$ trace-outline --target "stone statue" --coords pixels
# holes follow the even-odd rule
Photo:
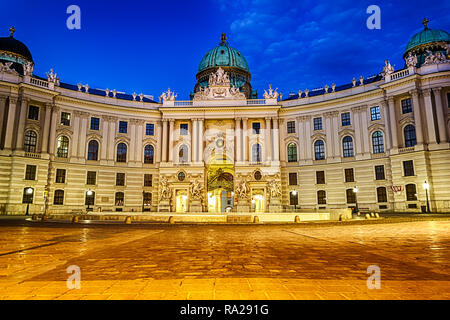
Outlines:
[[[160,181],[160,199],[163,200],[170,200],[171,196],[170,186],[169,186],[167,177],[165,177],[163,176]]]
[[[220,67],[217,71],[209,76],[208,87],[199,87],[198,91],[195,94],[193,100],[202,100],[225,99],[241,99],[243,100],[247,98],[244,93],[240,92],[239,88],[231,85],[230,78],[228,74]]]
[[[432,52],[431,50],[427,49],[426,51],[426,55],[424,65],[430,65],[435,63],[435,56]]]
[[[356,85],[356,78],[353,78],[352,81],[352,86],[355,87]]]
[[[196,178],[192,183],[191,186],[191,195],[192,199],[198,200],[202,199],[202,189],[203,189],[200,183]]]
[[[245,179],[243,179],[235,189],[235,193],[237,194],[238,198],[243,199],[247,199],[248,197],[248,185]]]
[[[167,92],[163,92],[159,98],[161,102],[161,99],[165,101],[175,101],[177,97],[177,94],[176,94],[168,88],[168,90]]]
[[[382,71],[381,73],[384,78],[387,75],[389,75],[393,73],[394,72],[394,68],[393,67],[388,60],[385,60],[385,66],[384,66]]]
[[[269,88],[267,92],[267,90],[264,90],[264,94],[263,95],[264,99],[277,99],[279,95],[278,91],[277,93],[278,88],[277,88],[274,90],[273,91],[272,86],[273,85],[269,84]]]
[[[59,85],[59,77],[58,79],[56,72],[55,74],[52,68],[50,71],[50,73],[46,73],[48,81],[49,82],[51,82],[55,84],[55,85]]]
[[[209,76],[209,78],[208,82],[209,86],[223,86],[230,85],[230,79],[228,73],[225,73],[225,72],[220,66],[217,71]]]
[[[23,66],[24,74],[26,76],[32,76],[33,72],[34,65],[32,64],[34,63],[29,62]]]
[[[442,53],[438,51],[435,56],[434,64],[435,62],[436,64],[445,62],[446,59],[445,58],[443,54],[440,54]]]
[[[9,62],[1,63],[0,61],[0,72],[5,73],[13,74],[17,74],[17,71],[14,69],[12,67],[13,62]]]
[[[418,61],[417,58],[416,54],[414,54],[411,52],[409,52],[408,57],[405,58],[405,61],[408,68],[411,67],[416,67]]]
[[[281,186],[279,182],[275,180],[271,180],[268,185],[269,187],[270,194],[271,198],[277,198],[281,197]]]

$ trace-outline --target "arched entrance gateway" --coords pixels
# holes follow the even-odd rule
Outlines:
[[[217,156],[213,156],[207,165],[207,212],[221,213],[228,212],[234,207],[234,163],[222,154]]]

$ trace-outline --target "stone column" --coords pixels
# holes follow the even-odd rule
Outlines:
[[[43,153],[47,153],[48,151],[49,135],[51,120],[51,111],[52,105],[50,104],[45,104],[45,111],[44,126],[43,133],[41,141],[42,141],[41,148],[41,152]]]
[[[100,150],[101,148],[100,160],[107,160],[107,156],[108,138],[109,123],[108,121],[109,117],[103,115],[101,119],[102,119],[102,140]]]
[[[51,121],[50,129],[49,144],[49,153],[51,156],[51,158],[53,158],[55,154],[56,148],[55,149],[56,143],[56,138],[57,120],[59,109],[60,108],[55,105],[54,104],[52,108]]]
[[[441,89],[443,89],[439,87],[437,88],[433,88],[432,90],[434,94],[435,99],[436,111],[437,124],[438,124],[439,139],[440,143],[445,143],[446,141],[447,143],[445,118],[443,110],[443,105],[441,95]],[[417,132],[417,127],[416,130]]]
[[[204,119],[198,119],[198,161],[202,162],[204,161],[203,157],[204,145],[204,141],[203,137],[204,133],[204,127],[203,129],[204,123]]]
[[[305,117],[303,116],[299,116],[301,117],[297,117],[298,125],[298,130],[299,148],[298,152],[299,158],[299,160],[305,160],[306,158],[306,150],[305,125],[305,121],[304,123]],[[285,157],[282,161],[286,161]],[[284,149],[286,149],[286,146],[284,146]]]
[[[333,145],[333,158],[340,158],[340,151],[339,136],[338,132],[339,130],[339,126],[338,121],[339,113],[338,111],[334,111],[332,115],[332,125]]]
[[[361,114],[360,115],[361,127],[361,131],[363,143],[363,153],[369,155],[370,153],[370,145],[368,133],[368,126],[369,128],[368,121],[368,112],[367,114],[368,107],[366,106],[361,106],[360,110]]]
[[[305,136],[304,147],[306,151],[306,160],[312,160],[312,151],[313,145],[312,147],[311,132],[311,116],[306,116],[303,118],[305,122],[304,130],[305,128]]]
[[[25,123],[27,116],[27,110],[29,99],[25,97],[21,97],[20,111],[18,125],[17,132],[17,136],[15,149],[18,150],[23,150],[24,136]]]
[[[389,113],[387,109],[387,104],[384,100],[379,103],[380,107],[381,119],[383,121],[385,130],[384,131],[384,135],[383,139],[385,146],[385,152],[391,149],[391,134],[389,126]]]
[[[414,117],[415,127],[417,144],[419,145],[423,144],[423,134],[422,123],[422,119],[420,111],[420,104],[418,94],[418,90],[412,90],[408,93],[410,93],[412,97],[413,108],[414,112],[413,111]]]
[[[198,148],[198,123],[197,119],[191,119],[192,127],[191,133],[192,131],[191,140],[191,159],[194,163],[198,162],[198,153],[199,155]]]
[[[175,121],[174,119],[170,119],[169,132],[169,151],[168,160],[169,162],[173,162],[173,150],[174,132],[174,125]]]
[[[238,118],[235,118],[235,157],[235,162],[241,162],[242,160],[242,151],[241,126],[241,118],[237,117]]]
[[[107,150],[108,148],[108,161],[115,161],[115,144],[116,130],[116,126],[118,119],[118,118],[114,116],[110,116],[109,119],[109,128],[108,145]]]
[[[272,118],[273,122],[273,160],[276,162],[280,161],[279,160],[279,152],[280,154],[279,145],[279,133],[278,122],[278,118]]]
[[[355,139],[354,143],[355,151],[354,149],[355,156],[363,153],[362,146],[362,137],[360,119],[360,107],[355,107],[351,109],[353,115],[354,123],[354,128],[355,135],[354,139]],[[340,147],[342,150],[342,143],[340,143]]]
[[[270,117],[266,117],[265,120],[265,147],[264,145],[265,153],[265,160],[266,162],[270,162],[272,159],[272,152],[271,133],[271,119]]]
[[[424,96],[427,125],[428,139],[429,144],[435,144],[437,143],[435,127],[433,115],[433,109],[431,97],[431,89],[426,89],[422,91],[423,96]]]
[[[157,128],[157,137],[156,139],[157,143],[155,147],[156,157],[156,163],[160,163],[161,162],[162,148],[162,125],[161,120],[157,120],[155,124]]]
[[[14,133],[14,128],[15,116],[16,112],[17,98],[11,97],[9,97],[9,104],[8,113],[6,121],[5,139],[4,142],[4,149],[12,149],[12,140]]]
[[[3,128],[3,124],[6,111],[6,97],[4,96],[0,96],[0,149],[2,146]]]
[[[248,122],[248,118],[242,118],[243,125],[242,134],[243,148],[242,152],[243,158],[243,162],[247,162],[248,160],[248,133],[247,128]]]
[[[168,129],[168,121],[167,119],[163,119],[162,122],[163,122],[162,139],[162,145],[161,150],[162,158],[162,162],[167,162],[167,147]]]
[[[398,137],[397,132],[398,126],[396,118],[395,105],[395,101],[393,96],[389,96],[388,99],[389,112],[390,126],[391,132],[392,144],[391,144],[393,149],[397,149],[398,147]]]
[[[135,119],[130,119],[130,139],[129,152],[129,156],[128,161],[131,162],[135,162],[136,150],[136,140],[137,142],[136,136],[137,138],[136,132],[136,128],[137,120]]]
[[[71,157],[73,158],[77,158],[80,153],[81,153],[78,146],[79,146],[80,141],[81,123],[80,119],[81,115],[81,111],[73,111],[73,117],[71,123],[73,127],[73,132],[71,144]]]
[[[286,119],[282,118],[280,118],[279,121],[279,132],[281,144],[280,147],[280,161],[285,162],[286,162],[287,147],[284,142],[287,135]],[[273,152],[273,142],[271,151]]]
[[[333,112],[326,112],[325,114],[324,112],[325,122],[326,144],[326,158],[332,158],[333,156],[333,136],[331,122],[333,114]]]
[[[135,157],[135,161],[139,163],[143,163],[143,131],[145,123],[143,120],[138,120],[136,124],[136,142]]]
[[[79,151],[78,156],[81,160],[86,158],[86,146],[87,126],[89,114],[90,113],[85,112],[81,112],[81,121],[79,143],[78,149]]]

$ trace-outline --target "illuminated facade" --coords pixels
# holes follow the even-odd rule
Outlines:
[[[300,208],[312,211],[356,206],[363,211],[423,211],[428,197],[431,211],[450,212],[450,107],[450,88],[449,33],[426,28],[411,39],[404,56],[405,68],[395,71],[387,60],[380,75],[357,79],[348,84],[301,91],[283,98],[271,87],[264,92],[263,99],[256,99],[247,62],[239,51],[230,47],[223,35],[219,45],[202,58],[191,101],[179,101],[170,89],[161,95],[159,102],[147,95],[129,94],[63,83],[52,70],[45,79],[33,75],[34,61],[26,46],[11,35],[0,40],[0,214],[43,213],[78,213],[92,210],[96,212],[289,212]]]

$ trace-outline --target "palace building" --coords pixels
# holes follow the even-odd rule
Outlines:
[[[380,74],[369,77],[360,77],[341,85],[330,84],[318,89],[306,89],[284,96],[270,85],[260,99],[252,86],[250,68],[242,52],[232,47],[224,34],[218,45],[201,57],[195,86],[189,101],[180,101],[170,89],[158,98],[142,94],[126,94],[115,90],[90,88],[87,84],[67,84],[52,69],[44,78],[33,74],[34,62],[30,49],[14,37],[14,27],[8,37],[0,37],[0,214],[106,212],[192,212],[197,213],[258,212],[277,213],[301,210],[320,212],[332,209],[357,208],[361,211],[396,212],[450,211],[450,60],[449,53],[450,35],[446,31],[430,29],[424,20],[425,28],[408,41],[403,57],[406,65],[397,71],[386,60]]]

